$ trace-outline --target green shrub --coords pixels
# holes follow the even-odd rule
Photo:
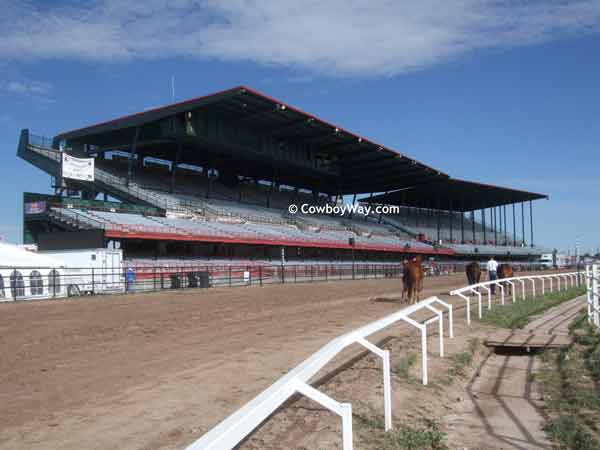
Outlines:
[[[554,441],[560,445],[559,449],[570,450],[599,450],[600,444],[590,433],[586,431],[578,420],[572,416],[561,416],[549,422],[545,429],[550,435]]]
[[[402,378],[409,381],[415,381],[410,372],[416,361],[417,357],[416,353],[412,352],[407,354],[407,356],[400,359],[396,365],[395,368],[396,373]]]
[[[386,434],[384,446],[382,450],[448,450],[446,443],[446,434],[440,430],[437,424],[433,423],[429,423],[427,427],[415,429],[407,425],[402,425],[401,427]]]

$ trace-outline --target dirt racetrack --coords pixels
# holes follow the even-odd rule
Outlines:
[[[371,301],[376,297],[400,297],[401,283],[396,279],[385,279],[209,290],[17,303],[0,305],[0,449],[117,449],[121,450],[178,449],[186,446],[334,337],[403,307],[399,303]],[[426,279],[423,297],[441,293],[465,284],[464,274]]]

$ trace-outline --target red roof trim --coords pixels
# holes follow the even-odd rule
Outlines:
[[[305,241],[283,240],[267,240],[247,238],[237,238],[191,235],[187,235],[164,233],[136,232],[129,232],[110,230],[105,232],[106,237],[126,239],[167,240],[198,242],[213,242],[237,244],[247,244],[277,246],[291,246],[313,248],[327,248],[352,249],[350,245],[333,242],[329,243]],[[431,249],[410,247],[408,250],[403,247],[391,247],[375,245],[356,244],[354,248],[357,250],[362,250],[383,251],[399,253],[439,254],[448,255],[452,255],[456,252],[450,249]]]
[[[59,134],[58,137],[68,134],[83,131],[89,128],[111,124],[126,119],[143,115],[147,113],[157,112],[169,108],[183,105],[223,94],[245,91],[263,99],[282,105],[291,110],[299,114],[304,115],[332,128],[337,129],[341,132],[375,146],[379,147],[382,151],[394,156],[401,157],[411,160],[412,162],[420,165],[439,174],[447,175],[439,170],[418,161],[413,158],[390,149],[376,142],[358,135],[304,111],[246,86],[242,85],[232,88],[178,102],[139,112],[130,114],[114,119],[97,123],[84,127],[65,132]]]
[[[111,124],[123,120],[149,113],[156,112],[169,108],[183,105],[205,99],[218,95],[224,94],[229,92],[233,92],[237,90],[246,89],[242,86],[226,89],[202,96],[200,96],[174,103],[168,104],[154,108],[151,108],[146,110],[125,115],[117,118],[95,123],[79,128],[60,133],[57,135],[59,136],[82,131],[91,128]]]

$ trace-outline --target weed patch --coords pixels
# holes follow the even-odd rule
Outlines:
[[[508,303],[503,306],[494,308],[486,313],[482,318],[482,322],[493,326],[512,329],[521,328],[528,324],[532,316],[542,313],[551,308],[585,293],[585,288],[573,288],[563,291],[549,293],[541,296],[529,297],[514,303]]]
[[[428,424],[423,428],[414,428],[404,424],[397,429],[391,431],[386,434],[382,450],[448,450],[446,443],[446,434],[440,430],[437,424],[432,422]]]
[[[410,352],[407,356],[400,359],[394,368],[397,375],[402,378],[410,382],[414,382],[415,380],[411,373],[411,368],[415,365],[417,358],[416,353]]]
[[[597,418],[600,412],[600,335],[583,320],[577,318],[569,329],[577,337],[569,349],[560,351],[549,351],[542,353],[543,366],[536,378],[540,381],[546,405],[549,411],[550,418],[547,422],[545,429],[560,450],[591,450],[600,448],[600,437],[598,433]]]

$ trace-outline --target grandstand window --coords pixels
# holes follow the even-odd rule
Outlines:
[[[11,295],[14,297],[23,297],[25,294],[25,289],[24,282],[22,274],[19,271],[15,270],[11,273],[10,279]]]
[[[30,274],[30,287],[31,295],[43,295],[43,280],[41,275],[39,271],[34,270]]]
[[[4,298],[5,296],[4,283],[4,279],[2,275],[0,275],[0,298]]]
[[[61,284],[60,275],[58,271],[54,269],[49,272],[48,279],[48,290],[50,295],[55,295],[60,293],[61,291]]]

